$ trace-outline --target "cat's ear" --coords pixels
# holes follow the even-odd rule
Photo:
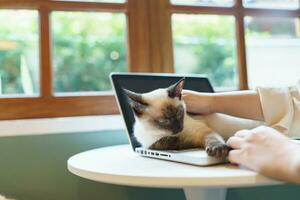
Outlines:
[[[177,83],[176,83],[168,87],[167,92],[168,92],[168,96],[172,98],[175,98],[176,97],[180,99],[181,101],[181,95],[183,87],[185,80],[185,78],[180,79]]]
[[[124,93],[125,93],[128,98],[129,105],[130,105],[134,112],[137,116],[141,116],[145,111],[148,105],[143,99],[142,96],[142,94],[136,93],[129,90],[123,88]]]

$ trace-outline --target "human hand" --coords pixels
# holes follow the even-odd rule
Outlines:
[[[189,90],[183,90],[182,93],[182,97],[185,103],[187,108],[187,112],[205,115],[213,113],[213,95],[209,93],[202,93]]]
[[[234,149],[230,151],[228,158],[230,162],[243,165],[249,168],[259,172],[267,176],[282,180],[291,182],[300,183],[300,146],[294,143],[288,138],[279,132],[272,128],[264,126],[263,126],[250,130],[243,130],[239,131],[232,137],[227,141],[227,145]]]

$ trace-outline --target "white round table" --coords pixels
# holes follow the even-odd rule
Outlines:
[[[145,187],[170,188],[183,188],[187,199],[192,200],[196,199],[223,200],[226,198],[226,189],[230,187],[254,186],[280,184],[280,182],[270,179],[255,172],[235,166],[229,164],[204,167],[190,165],[150,158],[143,157],[135,154],[129,145],[118,145],[109,147],[101,148],[80,153],[71,157],[68,161],[68,170],[74,174],[84,178],[100,182],[122,185]]]

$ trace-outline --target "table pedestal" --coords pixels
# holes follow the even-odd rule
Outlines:
[[[184,192],[185,194],[186,200],[226,200],[226,195],[227,189],[225,188],[184,188]]]

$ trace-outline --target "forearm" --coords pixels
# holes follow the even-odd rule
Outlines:
[[[252,90],[249,90],[245,91],[238,91],[230,92],[214,93],[212,96],[212,103],[211,108],[213,112],[223,113],[226,114],[234,116],[239,117],[263,121],[264,119],[260,101],[259,95],[256,91]]]

